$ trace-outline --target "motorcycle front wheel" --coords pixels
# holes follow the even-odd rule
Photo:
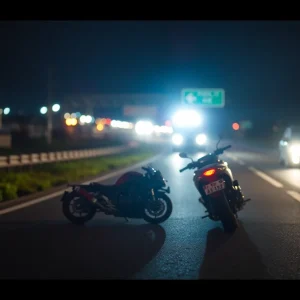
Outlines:
[[[154,202],[150,199],[146,202],[143,213],[143,219],[147,222],[153,224],[159,224],[164,222],[171,216],[173,209],[172,201],[171,200],[166,194],[162,193],[158,193],[157,196],[156,201]]]
[[[62,208],[64,216],[72,223],[78,225],[82,225],[92,219],[96,213],[96,208],[87,202],[87,200],[82,197],[75,195],[71,195],[71,194],[63,201],[63,204]]]

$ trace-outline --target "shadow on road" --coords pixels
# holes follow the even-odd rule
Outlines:
[[[208,232],[206,249],[203,263],[200,269],[199,276],[200,279],[271,279],[256,247],[251,241],[242,225],[241,225],[233,235],[225,234],[221,228],[215,228]]]
[[[155,257],[165,241],[165,231],[160,225],[124,225],[100,226],[84,227],[77,226],[70,224],[48,224],[30,225],[20,228],[13,228],[13,224],[10,225],[12,229],[1,232],[1,241],[0,254],[1,258],[0,269],[0,278],[35,279],[129,279]]]

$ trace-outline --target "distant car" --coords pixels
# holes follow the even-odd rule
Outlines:
[[[203,124],[203,118],[201,114],[197,110],[189,108],[181,109],[175,112],[172,118],[173,135],[172,136],[172,147],[174,152],[178,152],[182,150],[188,150],[192,148],[195,149],[205,151],[207,142],[207,137],[204,131]]]
[[[183,131],[175,131],[172,136],[172,146],[173,152],[179,152],[185,150],[195,149],[201,151],[206,151],[207,142],[207,138],[206,134],[197,132],[194,131],[190,132],[186,130],[181,130]]]
[[[287,127],[279,143],[279,149],[280,163],[285,166],[287,167],[291,167],[300,166],[300,126],[289,126],[291,127]]]

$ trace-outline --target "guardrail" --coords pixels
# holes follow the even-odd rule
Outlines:
[[[5,168],[23,166],[33,165],[63,161],[67,161],[80,159],[85,158],[90,158],[94,157],[120,153],[131,148],[137,147],[135,144],[130,144],[132,145],[103,148],[99,148],[80,150],[66,151],[37,153],[16,155],[0,156],[0,168]]]

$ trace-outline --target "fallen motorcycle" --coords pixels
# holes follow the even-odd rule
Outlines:
[[[112,185],[104,185],[94,182],[85,185],[75,184],[68,185],[73,191],[65,191],[61,199],[62,203],[62,208],[64,216],[71,222],[75,224],[84,224],[93,218],[97,212],[101,212],[107,215],[112,215],[116,217],[122,217],[126,219],[133,218],[143,219],[147,222],[153,224],[159,224],[165,221],[171,216],[173,208],[172,201],[167,195],[170,191],[170,187],[167,187],[166,181],[159,170],[157,170],[150,166],[141,168],[146,172],[143,174],[139,172],[135,172],[131,171],[124,174]]]

